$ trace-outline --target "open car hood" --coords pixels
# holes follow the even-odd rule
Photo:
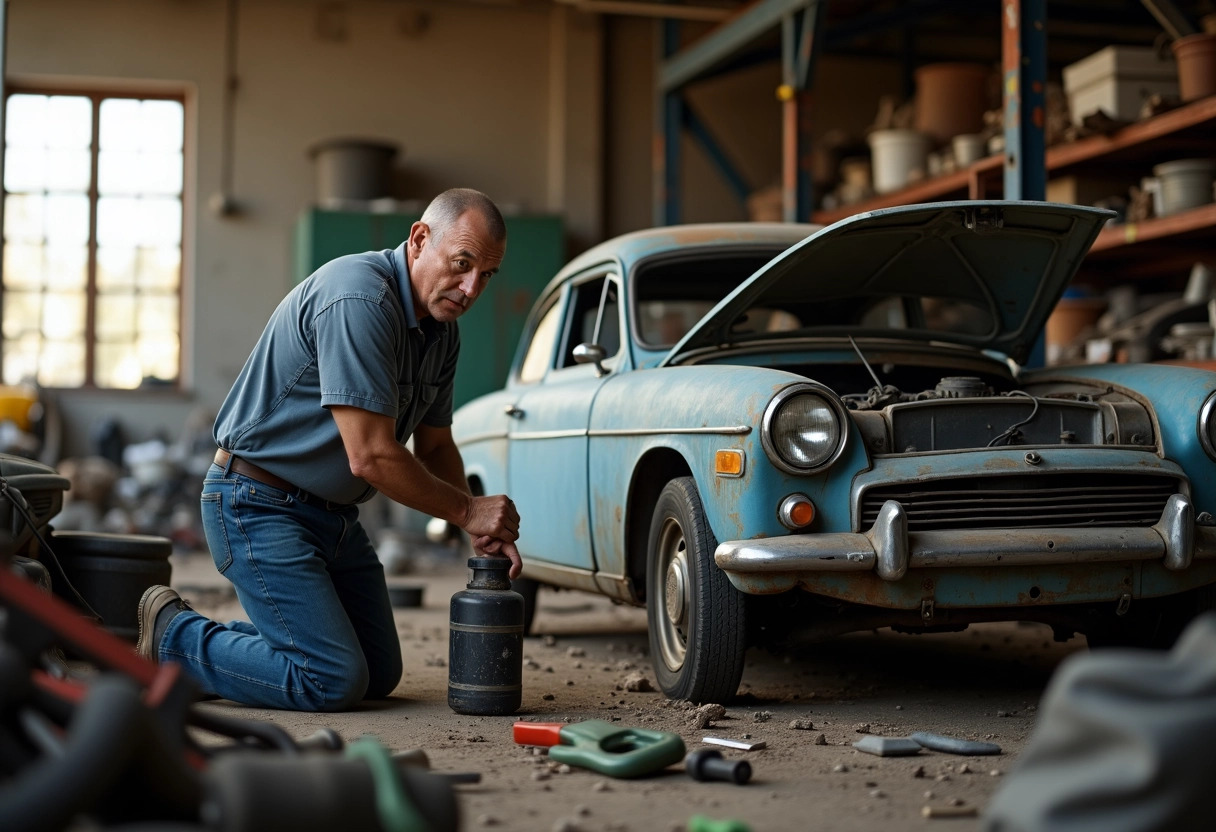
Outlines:
[[[771,260],[713,308],[673,349],[662,363],[671,364],[694,358],[699,353],[742,345],[775,345],[781,341],[811,337],[876,336],[948,342],[997,351],[1024,364],[1042,327],[1112,211],[1080,206],[1037,202],[970,200],[890,208],[856,215],[818,231]]]

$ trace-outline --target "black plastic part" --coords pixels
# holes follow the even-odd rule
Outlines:
[[[719,781],[732,782],[738,785],[746,784],[750,780],[752,773],[751,764],[744,760],[725,760],[719,751],[712,749],[702,749],[689,753],[685,759],[685,767],[688,774],[697,781]]]
[[[124,820],[153,817],[176,820],[192,820],[198,803],[199,785],[179,757],[174,755],[151,712],[143,705],[140,689],[134,682],[114,675],[96,678],[70,725],[62,757],[42,757],[0,788],[0,828],[35,832],[65,829],[77,814],[87,811],[102,818],[119,816]],[[132,802],[134,793],[141,795],[137,805]]]
[[[296,746],[301,750],[325,750],[338,751],[344,749],[345,743],[341,735],[331,728],[321,728],[313,733],[296,741]]]
[[[51,533],[48,540],[69,582],[101,617],[103,626],[119,637],[134,642],[138,634],[138,607],[141,596],[150,585],[170,585],[172,543],[168,538],[146,535],[94,533],[68,531]],[[53,588],[55,593],[70,603],[76,603],[69,590],[56,584]]]
[[[219,714],[209,710],[195,709],[190,713],[190,722],[195,727],[234,739],[254,748],[259,746],[294,754],[302,750],[289,733],[278,724],[265,721],[247,719]]]

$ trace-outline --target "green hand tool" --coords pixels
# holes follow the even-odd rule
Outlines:
[[[596,771],[612,777],[625,779],[644,776],[681,761],[686,748],[681,737],[673,733],[622,726],[599,720],[590,720],[578,723],[516,722],[513,726],[513,739],[517,744],[550,747],[549,757],[556,761]]]

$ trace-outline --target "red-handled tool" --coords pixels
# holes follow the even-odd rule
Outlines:
[[[621,726],[600,720],[590,720],[578,723],[554,723],[516,722],[513,726],[513,739],[517,744],[550,747],[549,757],[556,761],[593,770],[616,778],[632,778],[646,775],[681,761],[686,750],[682,737],[673,733]]]

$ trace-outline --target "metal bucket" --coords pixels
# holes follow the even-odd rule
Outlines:
[[[398,146],[389,143],[369,140],[337,139],[319,143],[311,148],[310,155],[315,161],[317,176],[317,198],[320,205],[340,205],[345,202],[369,201],[393,195],[392,163],[399,150]]]

